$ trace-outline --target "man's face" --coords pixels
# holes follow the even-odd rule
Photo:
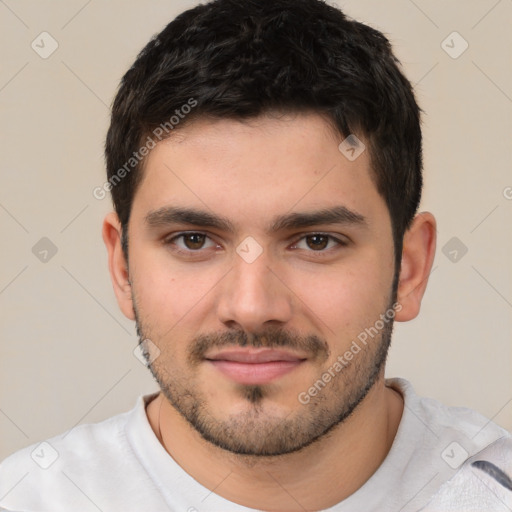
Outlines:
[[[288,453],[310,444],[348,416],[381,375],[393,322],[380,320],[393,303],[394,254],[390,215],[370,176],[368,151],[351,162],[338,148],[339,141],[322,118],[312,113],[277,119],[263,116],[245,123],[232,120],[198,121],[184,127],[153,149],[146,162],[143,180],[134,198],[129,226],[129,271],[139,336],[157,346],[160,352],[150,367],[168,401],[205,439],[225,449],[242,454],[273,455]],[[334,224],[325,220],[299,224],[303,216],[336,208],[341,213]],[[196,210],[210,217],[176,216],[178,209]],[[209,222],[212,217],[225,219],[224,225]]]

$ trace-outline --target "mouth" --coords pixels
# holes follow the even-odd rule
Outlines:
[[[224,350],[215,354],[210,355],[205,358],[207,362],[224,375],[234,381],[241,384],[250,385],[264,384],[275,380],[289,373],[294,370],[307,360],[306,356],[283,350],[261,349],[245,349],[235,348]]]

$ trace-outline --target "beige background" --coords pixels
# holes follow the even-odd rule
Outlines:
[[[100,230],[102,218],[110,208],[109,199],[95,200],[91,191],[104,182],[103,147],[110,105],[121,77],[145,43],[177,14],[196,1],[18,1],[6,0],[0,3],[2,63],[0,74],[0,91],[2,136],[0,206],[2,242],[0,274],[1,351],[0,368],[0,459],[20,448],[61,433],[79,423],[95,422],[133,407],[136,396],[157,389],[148,371],[132,354],[137,342],[134,325],[120,314],[111,288]],[[418,392],[449,404],[472,407],[508,429],[512,429],[512,235],[512,187],[511,163],[512,63],[512,1],[339,0],[346,13],[385,32],[391,40],[410,80],[415,83],[424,118],[426,188],[421,209],[433,211],[438,220],[438,251],[420,318],[397,326],[387,375],[410,378]],[[51,56],[44,60],[30,46],[42,31],[48,31],[60,46]],[[470,44],[467,50],[455,60],[440,45],[455,30]],[[59,251],[42,263],[31,250],[42,237],[48,237]],[[453,263],[441,250],[455,236],[469,251]],[[461,49],[462,40],[452,37],[447,40],[453,53]]]

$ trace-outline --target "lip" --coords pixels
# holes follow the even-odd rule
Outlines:
[[[262,384],[270,382],[279,378],[294,370],[304,362],[306,358],[288,351],[268,349],[238,349],[224,350],[216,354],[206,357],[206,361],[230,379],[242,384],[251,385]]]

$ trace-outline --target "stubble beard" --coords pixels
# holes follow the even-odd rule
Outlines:
[[[221,419],[215,414],[211,405],[193,380],[187,377],[182,368],[172,364],[173,356],[167,357],[166,346],[159,346],[162,355],[152,362],[147,356],[147,365],[166,399],[183,418],[208,442],[235,455],[254,457],[277,457],[299,451],[321,439],[347,420],[364,399],[383,373],[391,340],[393,324],[392,318],[374,339],[358,352],[346,366],[306,404],[300,404],[287,414],[271,415],[265,404],[275,391],[272,383],[263,385],[236,385],[236,394],[248,406],[241,412]],[[301,348],[313,353],[316,359],[326,361],[330,353],[326,341],[314,336],[298,337],[281,330],[274,330],[250,336],[241,331],[197,337],[190,345],[188,363],[189,375],[194,375],[194,369],[205,362],[201,359],[207,347],[232,345]],[[140,340],[151,339],[151,333],[141,321],[139,313],[135,310],[137,332]],[[396,297],[396,285],[387,309],[393,308]],[[318,379],[326,371],[328,364],[319,372]]]

